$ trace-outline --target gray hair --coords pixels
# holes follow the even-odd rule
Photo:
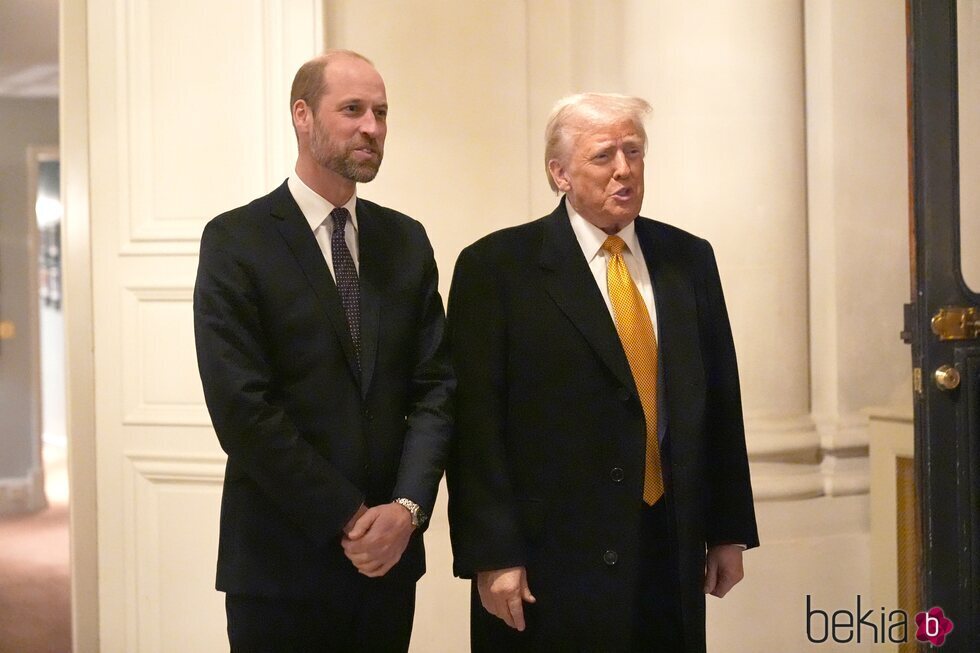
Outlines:
[[[632,121],[646,148],[647,138],[643,122],[652,109],[649,103],[641,98],[619,94],[590,92],[568,96],[561,99],[554,105],[545,128],[545,168],[549,184],[552,190],[558,193],[558,188],[550,173],[549,162],[555,160],[565,163],[573,140],[591,127],[610,125],[627,119]]]

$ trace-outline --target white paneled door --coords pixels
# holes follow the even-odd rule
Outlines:
[[[99,651],[226,651],[223,598],[213,587],[224,457],[211,428],[196,367],[192,317],[192,295],[201,229],[212,216],[267,192],[287,175],[295,155],[287,101],[292,75],[298,66],[323,48],[322,8],[315,0],[90,0],[65,3],[66,13],[86,13],[87,37],[65,41],[68,48],[86,43],[87,68],[88,209],[90,213],[92,318],[94,346],[94,454],[97,525]]]

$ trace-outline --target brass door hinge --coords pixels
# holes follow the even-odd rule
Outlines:
[[[931,328],[941,341],[975,339],[980,338],[980,311],[975,307],[964,307],[948,306],[940,309],[931,319]]]

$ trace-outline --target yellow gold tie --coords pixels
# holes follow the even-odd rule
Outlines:
[[[610,253],[607,269],[607,285],[613,311],[615,324],[631,370],[640,399],[646,423],[646,450],[643,495],[644,502],[650,505],[656,504],[664,492],[658,433],[657,398],[658,368],[658,348],[656,336],[648,310],[627,268],[622,253],[626,243],[617,236],[609,236],[603,244],[603,249]]]

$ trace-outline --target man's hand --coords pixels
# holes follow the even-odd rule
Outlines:
[[[367,510],[366,505],[362,503],[355,514],[343,528],[342,530],[345,535],[349,533],[354,527],[356,523],[364,514]]]
[[[509,626],[519,631],[525,631],[525,622],[522,602],[535,603],[536,599],[531,593],[527,584],[526,571],[524,567],[513,567],[498,570],[477,572],[477,586],[483,607],[490,613],[500,618]]]
[[[724,597],[744,576],[742,557],[743,547],[733,544],[711,546],[707,552],[705,578],[703,590],[705,594],[711,594],[719,598]]]
[[[404,506],[394,503],[367,508],[341,540],[345,553],[361,574],[370,577],[380,577],[387,573],[400,559],[407,545],[414,529],[409,511]]]

